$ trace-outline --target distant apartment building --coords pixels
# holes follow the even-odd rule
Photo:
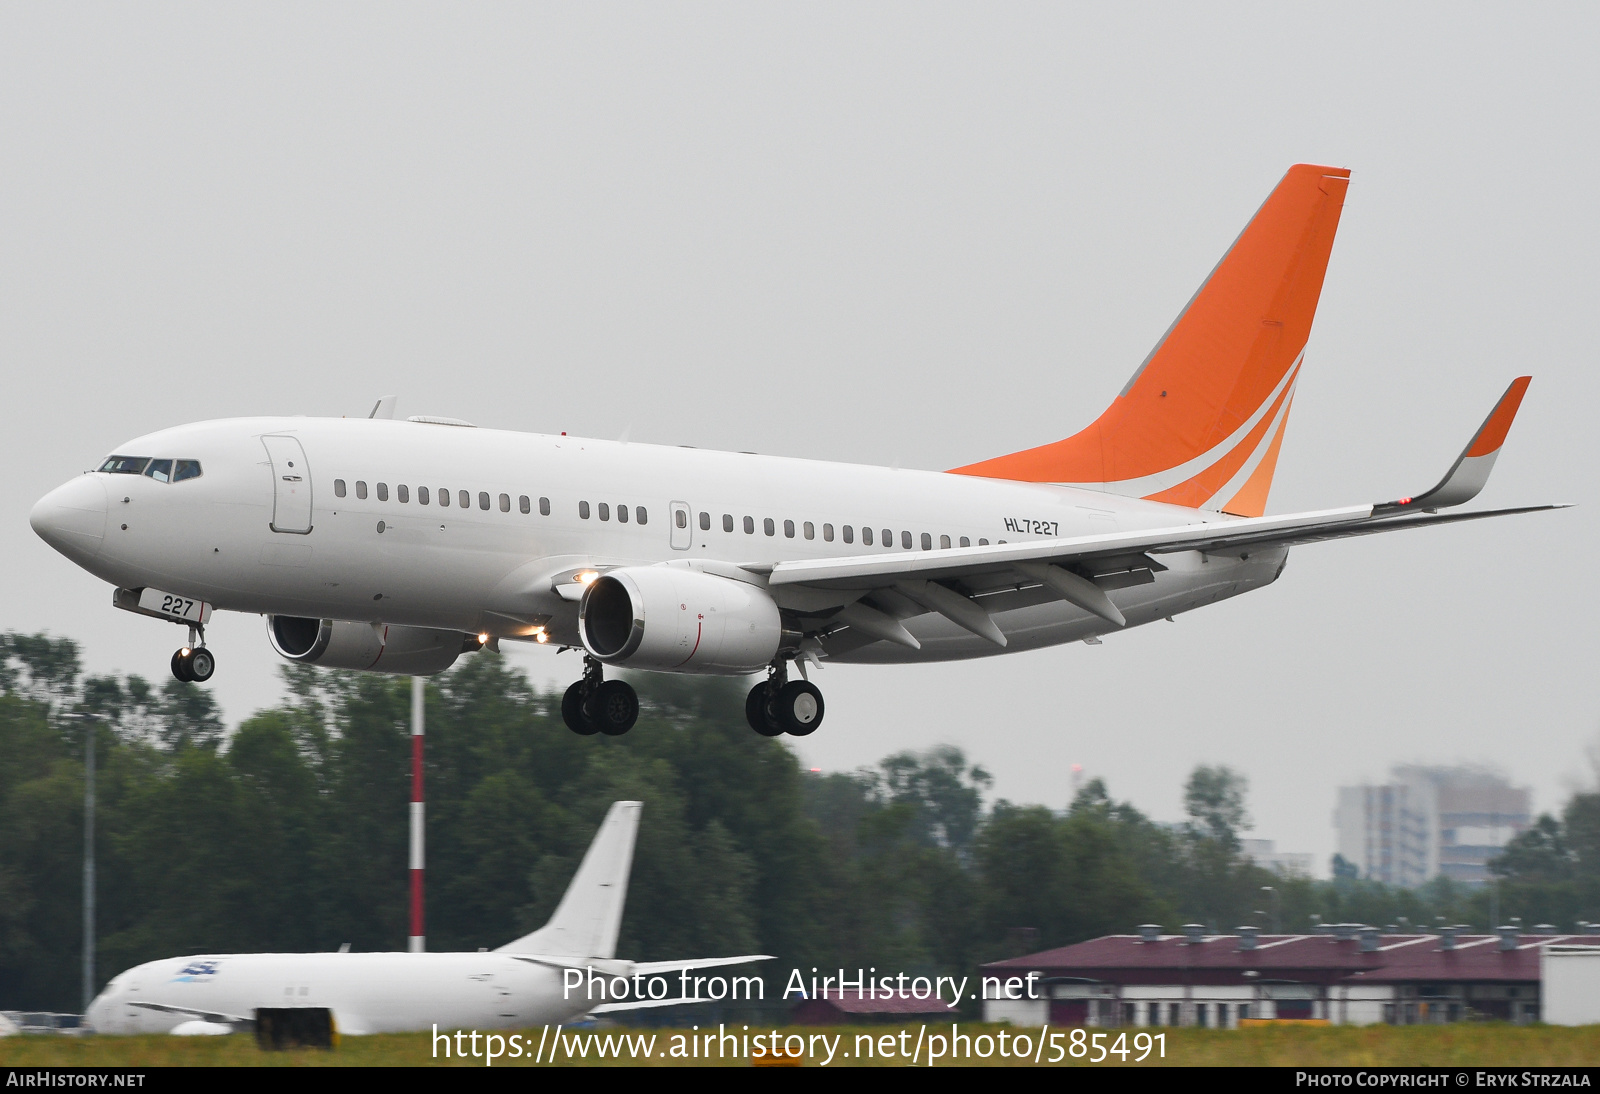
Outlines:
[[[1275,849],[1275,841],[1263,839],[1240,839],[1240,851],[1257,866],[1277,873],[1286,877],[1308,877],[1312,876],[1313,856],[1308,852],[1280,852]]]
[[[1417,886],[1439,876],[1474,885],[1488,879],[1487,863],[1512,839],[1531,825],[1531,793],[1526,787],[1514,787],[1501,775],[1482,768],[1415,766],[1395,767],[1387,784],[1340,787],[1334,818],[1340,855],[1357,869],[1359,876],[1397,886]]]

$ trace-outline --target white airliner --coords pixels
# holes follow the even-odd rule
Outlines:
[[[97,1033],[227,1032],[253,1024],[258,1008],[327,1008],[341,1034],[363,1034],[438,1029],[506,1029],[558,1023],[586,1014],[699,1001],[682,995],[683,971],[769,960],[767,955],[640,963],[614,959],[641,806],[639,802],[614,802],[551,920],[542,928],[488,953],[319,953],[196,955],[144,963],[115,977],[91,1004],[86,1019]],[[598,1002],[623,993],[620,977],[634,996],[623,1002]]]
[[[758,733],[806,735],[822,721],[823,703],[805,668],[823,662],[914,662],[976,657],[1084,640],[1185,612],[1272,583],[1295,544],[1552,507],[1441,514],[1481,491],[1529,382],[1516,379],[1439,485],[1411,499],[1278,516],[1263,515],[1350,172],[1302,164],[1289,171],[1110,407],[1089,427],[1064,440],[946,472],[925,472],[482,429],[448,418],[390,419],[385,399],[368,419],[254,418],[187,424],[126,441],[96,469],[49,493],[32,511],[33,528],[62,554],[115,586],[114,605],[191,626],[171,668],[180,679],[207,680],[215,666],[202,629],[212,609],[262,613],[276,651],[292,660],[336,668],[425,675],[446,669],[462,652],[511,638],[582,648],[586,667],[562,707],[575,732],[626,733],[637,716],[637,699],[626,681],[603,679],[603,666],[699,674],[769,674],[751,690],[746,715]]]

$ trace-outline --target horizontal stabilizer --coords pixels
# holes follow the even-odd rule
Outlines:
[[[1423,494],[1378,506],[1375,510],[1376,515],[1410,511],[1424,511],[1460,505],[1475,498],[1485,485],[1532,377],[1524,376],[1514,380],[1443,479],[1434,487]]]
[[[634,963],[634,970],[639,975],[646,976],[685,970],[744,964],[775,959],[772,955],[743,955],[738,956],[709,959],[695,959]]]
[[[656,1000],[648,999],[602,1004],[586,1012],[591,1015],[598,1015],[642,1009],[695,1004],[709,1001],[698,997],[691,998],[668,998]]]

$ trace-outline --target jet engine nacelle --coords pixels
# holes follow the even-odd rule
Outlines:
[[[779,609],[767,591],[743,582],[669,565],[616,568],[589,583],[579,604],[579,634],[586,650],[602,662],[633,668],[703,674],[742,675],[763,669],[776,657],[782,635]]]
[[[403,675],[432,675],[450,667],[469,642],[476,649],[477,639],[452,631],[359,622],[284,616],[267,616],[269,637],[276,652],[290,660],[329,668],[352,669]]]

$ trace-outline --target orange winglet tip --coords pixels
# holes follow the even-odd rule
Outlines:
[[[1467,457],[1483,456],[1498,451],[1503,444],[1529,385],[1532,376],[1523,376],[1515,379],[1485,421],[1466,453]]]
[[[1422,494],[1375,506],[1374,516],[1390,515],[1407,507],[1429,510],[1462,504],[1475,498],[1485,485],[1532,378],[1524,375],[1513,381],[1462,453],[1436,486]]]

